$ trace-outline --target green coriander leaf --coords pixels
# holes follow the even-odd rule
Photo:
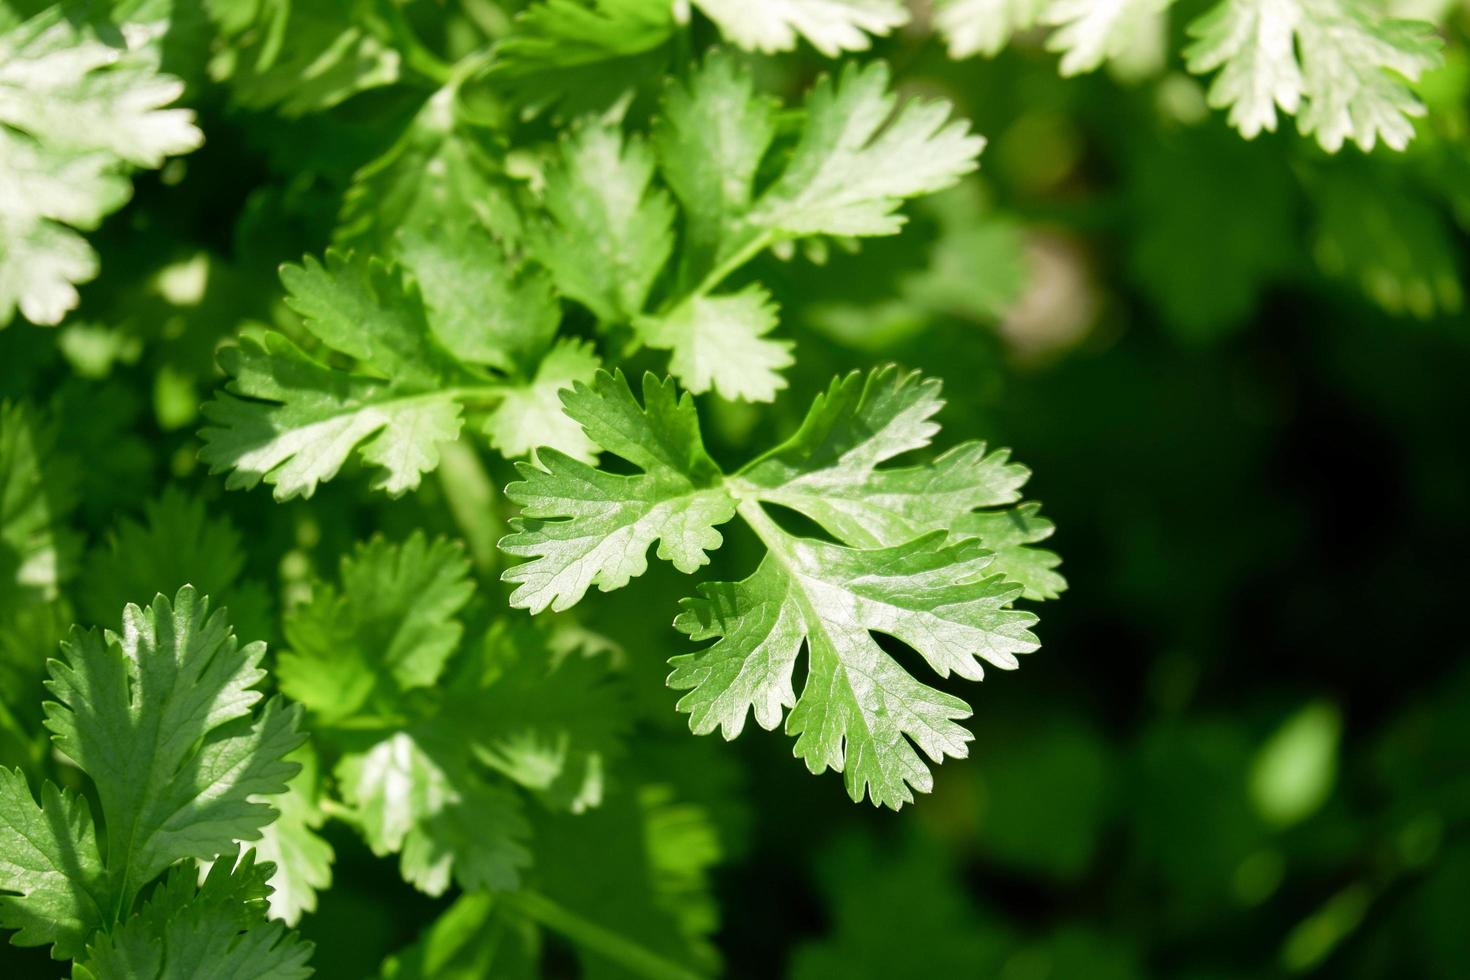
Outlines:
[[[729,400],[770,401],[787,383],[779,372],[793,365],[790,341],[769,339],[765,336],[777,325],[777,310],[766,290],[754,284],[735,294],[710,296],[694,295],[666,314],[641,318],[635,323],[638,334],[649,347],[671,350],[670,369],[692,393],[712,390]]]
[[[698,734],[721,728],[729,739],[739,733],[750,710],[763,727],[773,728],[788,707],[787,727],[812,772],[844,771],[850,796],[897,808],[933,784],[919,751],[936,761],[966,754],[970,734],[955,722],[971,713],[965,702],[916,681],[877,640],[877,633],[910,647],[941,677],[982,678],[981,660],[1008,669],[1039,644],[1029,629],[1036,617],[1011,607],[1027,588],[1038,597],[1058,590],[1054,556],[1021,550],[1051,531],[1032,509],[976,511],[1015,504],[1028,472],[978,443],[962,445],[927,464],[884,469],[879,464],[927,446],[938,431],[939,385],[889,367],[834,382],[793,437],[730,478],[721,475],[703,449],[692,403],[646,376],[641,410],[621,376],[604,375],[564,396],[568,412],[597,444],[645,470],[641,476],[616,475],[554,456],[521,470],[527,479],[506,491],[525,511],[502,549],[534,560],[506,571],[505,580],[520,583],[511,603],[533,610],[568,608],[595,582],[605,590],[620,587],[646,568],[646,547],[662,534],[661,555],[692,572],[721,541],[713,526],[738,512],[768,551],[755,573],[741,583],[705,585],[676,620],[676,627],[711,646],[673,660],[669,686],[690,691],[678,702]],[[791,507],[820,523],[849,546],[792,534],[765,513],[767,503]],[[799,699],[793,689],[794,663],[804,648],[808,655],[807,679]],[[1005,578],[991,547],[1006,549],[1006,563],[1027,577],[1024,585]],[[698,534],[679,551],[670,545],[669,525]]]
[[[516,268],[502,247],[481,224],[452,221],[423,229],[407,228],[398,233],[399,256],[419,285],[435,336],[453,356],[466,363],[486,365],[506,373],[531,378],[552,342],[562,316],[549,279],[541,269]]]
[[[17,946],[53,945],[54,958],[71,958],[79,954],[86,940],[111,915],[105,876],[93,822],[85,799],[75,792],[61,790],[48,781],[42,785],[41,806],[35,803],[23,772],[0,767],[0,928],[20,930],[11,939]]]
[[[653,126],[653,140],[661,172],[680,203],[685,220],[681,256],[694,284],[736,245],[744,216],[750,208],[757,168],[775,136],[777,104],[755,93],[754,77],[727,54],[711,52],[686,83],[670,86],[662,102],[662,113]]]
[[[602,592],[619,588],[647,569],[646,549],[657,539],[659,556],[687,573],[708,562],[705,552],[719,547],[723,539],[715,528],[734,516],[735,502],[719,484],[720,472],[704,449],[691,396],[677,397],[672,383],[660,383],[650,374],[643,378],[644,405],[639,406],[620,370],[611,375],[600,371],[591,386],[579,384],[562,396],[567,412],[596,444],[641,468],[639,475],[611,475],[551,449],[540,454],[538,465],[517,464],[523,480],[506,488],[506,495],[523,509],[500,547],[509,554],[535,559],[506,570],[503,579],[517,585],[510,604],[533,611],[569,609],[595,584]]]
[[[88,951],[88,959],[73,975],[91,980],[184,980],[205,976],[227,980],[303,980],[314,972],[308,965],[314,947],[264,915],[272,866],[256,863],[254,854],[225,853],[214,865],[202,884],[197,886],[194,868],[185,865],[174,869],[139,912],[115,931],[101,934]]]
[[[909,14],[901,0],[693,0],[695,6],[718,25],[725,36],[741,47],[766,52],[784,51],[794,48],[800,36],[827,57],[837,57],[844,51],[866,50],[872,44],[869,35],[883,35],[908,22]]]
[[[428,540],[422,532],[415,532],[399,546],[377,536],[341,559],[340,591],[322,583],[310,601],[288,613],[284,625],[287,647],[280,657],[276,672],[282,689],[328,725],[346,720],[375,702],[380,710],[388,710],[404,691],[434,686],[464,631],[457,617],[473,593],[468,562],[459,545],[442,539]]]
[[[171,594],[187,583],[208,595],[232,595],[231,615],[240,636],[258,638],[269,635],[273,625],[270,595],[257,583],[240,581],[246,561],[239,532],[226,517],[208,517],[204,501],[171,486],[158,498],[146,504],[142,523],[125,517],[103,545],[89,553],[82,574],[77,600],[85,621],[95,625],[109,621],[129,602],[140,603],[159,593]]]
[[[446,86],[430,97],[389,150],[359,169],[346,193],[333,239],[336,247],[359,249],[370,254],[393,254],[400,234],[430,235],[450,225],[472,223],[507,241],[519,238],[519,221],[500,164],[506,152],[488,129],[466,118],[456,87]]]
[[[709,873],[722,854],[722,844],[705,807],[679,799],[669,785],[645,784],[620,787],[601,807],[583,814],[551,813],[536,820],[534,847],[538,889],[558,905],[659,955],[707,976],[719,975],[719,955],[710,940],[719,927],[719,910],[710,889]],[[587,980],[613,980],[630,976],[629,970],[603,956],[600,949],[578,945],[577,954]],[[524,896],[512,896],[512,907]]]
[[[417,487],[423,473],[438,466],[440,443],[456,440],[462,423],[455,383],[473,381],[431,333],[420,298],[390,269],[378,262],[355,263],[329,251],[325,267],[309,257],[303,267],[285,266],[281,275],[307,328],[331,349],[357,359],[372,373],[349,373],[312,358],[281,334],[267,333],[260,342],[249,339],[221,352],[220,362],[233,381],[203,411],[212,424],[199,432],[206,443],[199,456],[215,472],[229,472],[226,486],[250,488],[263,480],[274,486],[277,499],[311,495],[320,482],[333,478],[356,446],[365,461],[383,470],[376,484],[395,496]]]
[[[46,602],[57,598],[59,586],[74,574],[80,542],[69,526],[69,518],[78,501],[76,468],[71,458],[58,452],[56,426],[35,410],[23,404],[0,402],[0,609],[10,609],[18,603]]]
[[[761,196],[748,220],[776,236],[832,235],[849,236],[897,234],[905,219],[896,212],[904,199],[946,188],[975,168],[985,140],[970,133],[966,122],[951,119],[948,103],[913,99],[896,109],[897,96],[889,90],[889,71],[882,62],[847,66],[835,83],[829,78],[818,80],[807,100],[807,125],[782,176]]]
[[[284,759],[305,737],[297,732],[299,711],[274,698],[259,708],[264,643],[239,648],[222,612],[208,615],[207,601],[186,585],[171,602],[160,594],[147,610],[131,605],[124,611],[122,634],[75,629],[63,647],[64,660],[52,662],[48,687],[57,700],[47,704],[47,722],[59,749],[94,779],[106,825],[110,892],[128,899],[171,864],[183,858],[211,859],[237,840],[254,840],[275,812],[255,797],[283,792],[297,767]]]
[[[535,926],[517,916],[503,914],[503,904],[497,895],[469,893],[461,896],[427,928],[414,945],[385,960],[380,976],[387,980],[481,980],[486,977],[508,980],[538,980],[542,975],[539,962],[539,937]]]
[[[825,395],[817,398],[798,432],[741,471],[742,477],[760,488],[761,499],[795,509],[813,519],[845,543],[857,547],[892,546],[914,539],[933,527],[946,527],[975,509],[1016,503],[1030,471],[1009,461],[1008,451],[987,452],[984,443],[966,443],[945,453],[932,462],[907,467],[878,468],[893,457],[928,446],[940,427],[931,418],[943,405],[940,382],[887,367],[864,376],[854,373],[832,383]]]
[[[53,326],[79,302],[74,284],[91,279],[99,269],[96,254],[74,229],[91,230],[130,196],[129,166],[156,168],[168,157],[197,149],[202,139],[189,110],[165,108],[182,94],[183,83],[158,71],[157,41],[164,24],[94,25],[56,5],[0,35],[0,328],[9,322],[17,308],[30,321]]]
[[[692,690],[678,702],[697,734],[722,728],[727,738],[738,736],[749,708],[763,727],[774,728],[783,707],[792,707],[786,728],[797,737],[795,751],[815,774],[830,768],[844,773],[850,797],[896,808],[913,799],[909,787],[928,792],[933,778],[915,750],[915,745],[934,761],[965,756],[971,735],[955,722],[971,714],[965,702],[917,682],[874,640],[873,631],[894,637],[918,652],[940,676],[982,677],[979,657],[1008,670],[1018,665],[1014,655],[1036,649],[1032,614],[1008,608],[1022,590],[991,572],[992,557],[974,540],[945,545],[942,532],[887,549],[857,550],[789,536],[770,523],[761,529],[773,554],[742,584],[702,586],[700,599],[690,600],[675,625],[695,640],[719,639],[700,653],[673,658],[669,686]],[[793,698],[791,683],[795,660],[804,642],[808,653],[808,676],[800,699]]]
[[[530,857],[523,842],[529,831],[518,799],[505,789],[487,783],[472,773],[461,745],[445,744],[458,736],[404,731],[393,734],[364,752],[347,754],[336,770],[346,802],[355,808],[362,831],[373,852],[381,856],[401,852],[401,867],[404,878],[430,895],[442,894],[452,879],[468,890],[513,889]]]
[[[1041,21],[1057,27],[1047,44],[1049,50],[1063,53],[1059,68],[1065,77],[1095,70],[1106,61],[1127,61],[1134,50],[1148,42],[1149,34],[1161,35],[1164,27],[1163,14],[1175,0],[1117,0],[1099,4],[1091,0],[1051,0],[1041,15]]]
[[[1039,515],[1040,504],[1022,503],[1012,508],[969,513],[956,518],[954,534],[976,537],[986,549],[994,552],[994,569],[1008,580],[1023,585],[1025,598],[1035,600],[1056,599],[1067,587],[1066,579],[1055,570],[1062,560],[1054,552],[1029,546],[1051,537],[1055,529],[1053,522]]]
[[[578,425],[563,412],[560,393],[575,384],[591,382],[602,364],[590,342],[564,338],[548,351],[529,382],[506,388],[499,405],[486,419],[485,431],[494,447],[507,458],[523,457],[540,447],[549,447],[583,462],[595,461],[597,449]]]
[[[936,0],[934,7],[934,25],[946,42],[950,57],[957,59],[977,54],[992,58],[1017,34],[1035,26],[1050,0]]]
[[[1440,46],[1429,23],[1389,19],[1359,0],[1225,0],[1189,27],[1196,40],[1186,53],[1189,70],[1201,74],[1221,70],[1208,93],[1211,106],[1230,109],[1230,121],[1247,139],[1276,128],[1277,110],[1296,115],[1302,135],[1314,135],[1327,152],[1337,152],[1349,138],[1366,152],[1380,140],[1395,150],[1403,150],[1415,133],[1410,119],[1424,115],[1424,108],[1407,84],[1441,63]]]
[[[605,322],[626,322],[641,312],[651,288],[673,248],[673,207],[665,193],[651,187],[655,159],[645,143],[636,137],[627,139],[613,126],[587,120],[562,141],[559,158],[547,172],[542,201],[547,218],[528,227],[528,240],[535,257],[549,270],[560,293],[583,304]]]
[[[318,763],[314,751],[304,746],[287,758],[303,767],[290,781],[286,792],[270,798],[279,815],[276,820],[265,826],[253,849],[259,861],[270,863],[275,868],[269,879],[271,891],[268,901],[269,916],[290,925],[296,924],[304,913],[317,910],[317,894],[331,886],[334,848],[317,832],[327,819],[318,805]]]
[[[529,6],[514,21],[513,30],[495,48],[496,59],[490,69],[490,77],[500,82],[518,102],[533,112],[559,103],[564,111],[574,114],[603,108],[664,67],[667,55],[664,49],[673,32],[673,6],[665,0],[549,0]]]
[[[364,91],[393,84],[399,80],[403,60],[399,52],[375,35],[363,16],[372,6],[350,0],[266,0],[254,3],[238,3],[227,0],[205,0],[204,7],[227,43],[219,45],[209,64],[210,74],[216,82],[228,82],[237,103],[252,109],[276,107],[283,116],[297,116],[329,109]]]
[[[632,719],[621,689],[611,682],[606,656],[591,655],[578,650],[554,651],[546,631],[523,621],[497,623],[474,649],[454,687],[445,710],[453,726],[469,735],[477,759],[539,796],[551,806],[579,813],[603,802],[605,774],[615,756],[620,755]]]

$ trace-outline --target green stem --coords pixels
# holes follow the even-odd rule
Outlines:
[[[453,66],[428,49],[414,33],[395,0],[378,0],[377,7],[388,30],[390,40],[400,51],[409,68],[438,84],[443,85],[450,81],[454,74]]]
[[[442,446],[438,474],[449,510],[464,537],[477,570],[483,576],[492,576],[498,561],[497,542],[505,531],[495,507],[495,488],[477,452],[462,439]]]
[[[524,890],[505,895],[506,906],[533,921],[564,936],[581,946],[605,957],[646,980],[705,980],[701,974],[669,960],[626,938],[575,913],[541,893]]]
[[[762,230],[747,240],[745,244],[713,268],[689,294],[679,300],[683,302],[690,298],[704,296],[717,287],[729,276],[772,244],[773,234],[768,230]]]

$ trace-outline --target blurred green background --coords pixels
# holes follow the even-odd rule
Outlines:
[[[1052,519],[1070,590],[1040,610],[1043,647],[1016,671],[947,687],[974,703],[972,757],[937,767],[935,792],[898,814],[850,804],[837,777],[806,774],[783,735],[749,730],[735,743],[690,736],[662,682],[665,657],[682,648],[667,619],[688,582],[663,565],[621,592],[586,602],[581,621],[621,649],[640,726],[628,766],[708,808],[719,836],[711,880],[721,922],[714,938],[731,977],[1231,980],[1262,977],[1470,977],[1470,635],[1465,626],[1470,509],[1470,325],[1463,308],[1470,209],[1470,69],[1460,7],[1444,13],[1448,64],[1418,86],[1431,111],[1409,151],[1327,154],[1291,131],[1245,142],[1204,105],[1204,88],[1171,58],[1140,78],[1058,78],[1054,56],[1026,37],[993,60],[950,61],[937,41],[916,30],[877,43],[906,90],[944,95],[991,140],[979,177],[915,208],[908,231],[817,264],[762,259],[752,273],[774,289],[799,354],[790,389],[772,410],[705,400],[715,455],[731,462],[791,427],[832,374],[892,359],[946,379],[945,435],[1012,446]],[[275,265],[326,247],[350,176],[379,153],[415,102],[397,86],[373,89],[306,116],[251,102],[210,78],[185,32],[164,63],[187,80],[208,142],[197,153],[137,180],[136,199],[93,236],[105,272],[57,332],[18,323],[0,333],[0,395],[52,407],[77,481],[75,520],[84,570],[169,482],[200,495],[245,534],[259,633],[277,640],[274,608],[370,532],[457,531],[433,485],[399,502],[366,493],[359,478],[339,479],[310,500],[277,505],[264,493],[227,493],[197,466],[197,407],[219,383],[212,351],[242,324],[283,317]],[[322,977],[371,975],[444,907],[414,892],[350,834],[334,828],[337,883],[303,924]],[[810,51],[764,62],[770,88],[794,97],[827,63]],[[117,613],[82,577],[69,587],[81,622]],[[751,568],[754,544],[735,533],[709,578]],[[43,958],[3,947],[0,974],[47,973]],[[455,3],[406,4],[421,27],[455,17]],[[546,974],[577,976],[575,961],[553,944]]]

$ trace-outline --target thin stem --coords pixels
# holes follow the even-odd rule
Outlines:
[[[525,890],[507,894],[504,898],[506,905],[534,922],[559,933],[581,946],[605,957],[646,980],[705,980],[701,974],[674,962],[618,934],[585,918],[538,892]]]
[[[443,85],[450,81],[454,74],[453,66],[428,49],[414,33],[396,2],[392,0],[379,0],[377,7],[388,29],[391,41],[400,49],[406,64],[415,71],[438,84]]]
[[[505,530],[495,507],[495,489],[478,453],[463,440],[443,444],[440,451],[441,459],[438,475],[451,514],[465,539],[477,570],[483,576],[492,577],[498,560],[497,542]]]
[[[773,234],[768,230],[763,230],[750,238],[743,246],[713,268],[686,297],[681,298],[680,302],[693,297],[704,296],[721,284],[726,278],[772,244]]]

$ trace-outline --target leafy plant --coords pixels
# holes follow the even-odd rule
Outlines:
[[[1462,758],[1470,685],[1420,632],[1452,618],[1463,498],[1464,240],[1470,225],[1470,11],[1444,0],[353,0],[0,0],[0,929],[0,975],[90,978],[377,976],[384,978],[1062,976],[1456,976],[1470,863]],[[1396,683],[1384,685],[1372,615],[1392,595]],[[1045,637],[1050,654],[980,698],[985,667],[1012,671]]]

